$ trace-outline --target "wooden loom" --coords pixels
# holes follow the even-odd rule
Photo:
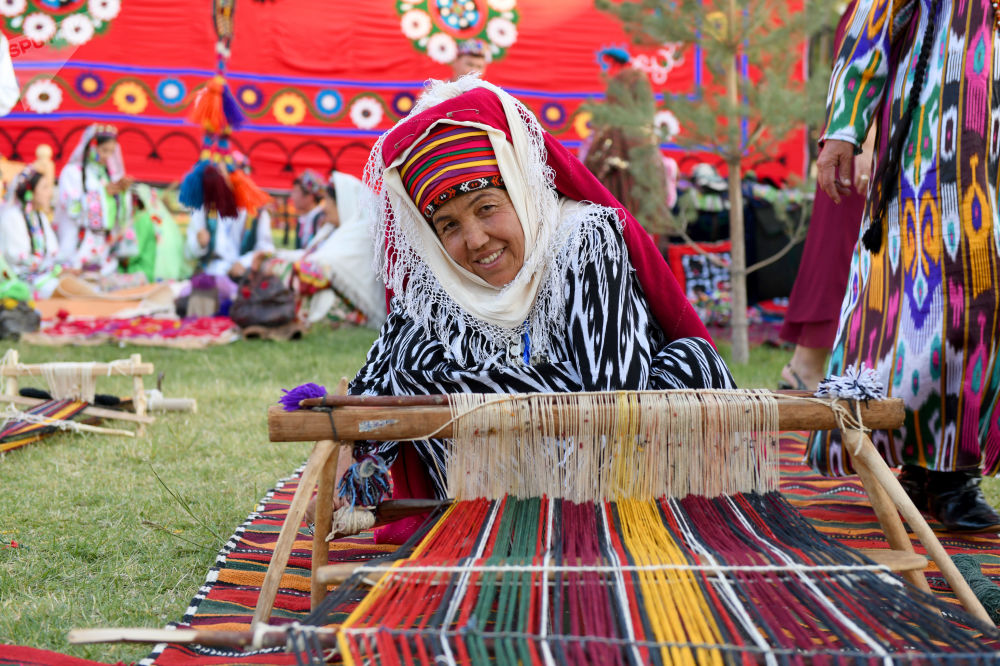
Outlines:
[[[144,388],[143,376],[154,374],[154,367],[152,363],[143,362],[140,354],[132,354],[129,359],[124,359],[108,363],[89,363],[85,369],[79,364],[71,364],[79,371],[84,370],[94,379],[104,376],[131,376],[133,380],[133,391],[131,397],[134,413],[118,410],[89,406],[83,410],[83,414],[100,418],[127,421],[137,423],[136,432],[80,425],[79,428],[107,434],[122,434],[130,436],[142,436],[145,432],[145,426],[154,422],[154,418],[147,415],[146,394]],[[10,348],[4,357],[4,362],[0,369],[0,379],[5,380],[5,386],[0,401],[8,404],[33,407],[42,404],[44,400],[19,395],[20,378],[30,376],[39,377],[51,372],[58,372],[59,367],[71,365],[54,363],[42,364],[21,364],[18,351]]]
[[[682,506],[751,507],[749,512],[736,516],[751,518],[743,527],[729,521],[699,523],[698,532],[725,534],[764,529],[763,544],[775,524],[792,537],[783,543],[790,553],[802,553],[824,540],[778,493],[721,495],[716,500],[693,494],[682,500],[667,499],[644,506],[641,498],[596,503],[540,497],[467,500],[478,492],[456,493],[458,500],[412,545],[402,547],[391,560],[358,565],[325,566],[329,550],[324,536],[332,524],[330,507],[337,461],[355,439],[414,439],[455,436],[457,447],[473,448],[479,435],[487,441],[497,432],[489,419],[467,419],[468,396],[432,396],[397,398],[329,396],[302,402],[318,410],[287,413],[273,407],[268,416],[272,441],[318,440],[301,478],[266,576],[251,632],[160,631],[154,630],[75,630],[70,642],[133,641],[194,642],[211,645],[264,649],[282,646],[295,653],[299,663],[323,663],[323,652],[336,646],[347,663],[440,663],[492,663],[493,650],[508,651],[507,663],[784,663],[810,663],[812,659],[894,663],[897,655],[906,661],[935,655],[943,645],[947,663],[981,663],[984,651],[1000,650],[1000,634],[978,622],[987,616],[918,512],[914,508],[866,436],[855,429],[846,443],[857,445],[853,458],[893,548],[876,564],[830,539],[825,540],[850,558],[828,559],[820,543],[821,558],[778,559],[779,566],[757,566],[752,553],[749,566],[733,565],[725,553],[672,563],[668,560],[594,560],[560,551],[550,565],[551,543],[541,542],[543,551],[468,559],[419,558],[436,543],[451,543],[453,528],[462,524],[482,536],[506,522],[508,530],[522,516],[530,521],[532,514],[521,511],[526,506],[548,506],[548,528],[551,534],[553,505],[566,526],[563,536],[577,534],[571,511],[579,516],[610,511],[620,518],[641,515],[635,510],[685,512]],[[732,600],[714,601],[724,606],[696,607],[685,596],[701,581],[720,593],[732,593],[731,585],[745,586],[741,603],[770,597],[781,613],[781,602],[798,603],[785,623],[759,625],[765,630],[798,632],[790,646],[787,635],[776,643],[748,643],[734,633],[703,640],[690,637],[686,627],[720,620],[717,612],[739,608]],[[314,540],[312,594],[314,613],[301,624],[272,628],[265,623],[307,502],[319,482],[318,526]],[[606,393],[597,407],[582,400],[578,408],[563,396],[497,396],[500,411],[519,419],[525,413],[518,403],[531,402],[538,420],[569,425],[574,419],[595,422],[594,432],[609,432],[621,426],[620,416],[645,418],[639,393]],[[644,633],[623,635],[555,627],[547,634],[546,622],[573,623],[593,605],[579,605],[580,594],[598,602],[610,596],[611,606],[603,614],[652,612],[652,607],[623,605],[664,594],[688,610],[673,619],[682,628],[674,637]],[[898,583],[884,574],[895,569],[926,590],[926,583],[919,571],[927,561],[913,552],[898,513],[909,521],[971,615],[959,621],[979,632],[978,636],[942,618],[943,602],[920,590],[912,590],[912,602]],[[839,404],[792,393],[766,397],[773,410],[764,421],[776,443],[777,430],[828,429],[844,423],[836,414]],[[460,587],[460,599],[479,599],[478,606],[497,617],[496,621],[463,617],[426,628],[423,620],[410,631],[384,615],[403,612],[425,619],[430,611],[410,610],[428,598],[441,599]],[[903,421],[902,401],[886,400],[859,407],[856,415],[869,427],[891,428]],[[541,611],[523,606],[512,617],[531,615],[530,627],[541,621],[541,632],[500,627],[500,607],[512,608],[510,594],[522,600],[535,593],[542,599]],[[699,422],[716,419],[729,429],[733,423],[710,411],[712,401],[730,399],[730,408],[751,392],[730,391],[686,392],[668,396],[704,401],[709,408],[696,414]],[[657,402],[656,426],[665,425],[664,442],[679,442],[673,421],[692,429],[692,441],[698,441],[697,424],[685,422],[683,408],[663,410]],[[855,639],[872,630],[862,643],[841,643],[843,636],[823,637],[809,631],[830,631],[830,617],[847,624]],[[345,621],[331,619],[333,613],[343,616],[345,599],[370,589]],[[775,467],[776,444],[765,458],[745,458],[752,466]],[[741,449],[751,440],[736,431],[721,447]],[[655,448],[650,439],[634,439],[629,430],[618,442],[632,442],[638,450]],[[754,629],[755,619],[733,615],[727,626]],[[512,533],[490,543],[504,545],[526,542]],[[673,464],[689,445],[687,440],[668,451]],[[351,577],[331,595],[325,597],[327,583],[344,579]],[[566,591],[577,596],[576,606],[561,606]],[[646,533],[640,526],[620,534],[623,539]],[[635,586],[627,599],[621,581],[623,576]],[[715,513],[693,511],[684,516],[693,520]],[[614,461],[628,451],[610,448]],[[485,520],[484,507],[500,518]],[[412,649],[427,650],[415,658],[408,652]],[[480,650],[470,660],[463,650]],[[519,433],[541,427],[522,425]],[[759,441],[761,429],[748,428]],[[734,539],[738,551],[744,547],[741,539]],[[615,464],[606,457],[599,467]],[[709,456],[726,454],[720,447]],[[546,598],[555,603],[547,612]],[[457,470],[449,462],[449,477]],[[394,504],[384,501],[379,510]]]
[[[344,566],[328,567],[329,547],[326,537],[332,526],[332,502],[339,455],[350,455],[355,440],[408,440],[428,437],[451,437],[455,428],[455,418],[447,396],[383,397],[355,397],[340,395],[302,401],[302,406],[315,409],[287,413],[277,406],[271,407],[268,416],[270,440],[275,442],[316,441],[289,510],[264,581],[254,617],[255,626],[267,622],[298,530],[314,488],[318,486],[315,536],[313,541],[311,595],[314,607],[327,594],[327,583],[344,578]],[[864,431],[847,429],[842,431],[844,442],[892,550],[867,554],[901,575],[920,590],[930,591],[923,572],[927,560],[915,553],[901,518],[910,526],[969,614],[992,626],[988,615],[917,508],[913,504]],[[821,401],[801,392],[779,392],[776,396],[778,430],[784,431],[837,429],[838,420],[833,401]],[[904,412],[902,400],[889,399],[858,406],[858,416],[867,429],[893,429],[903,424]],[[347,384],[342,381],[340,394]]]

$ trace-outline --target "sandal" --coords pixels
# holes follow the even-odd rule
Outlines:
[[[794,385],[786,380],[783,376],[779,379],[777,386],[779,390],[791,390],[808,391],[809,389],[805,383],[789,364],[785,366],[785,367],[792,376],[795,382]]]

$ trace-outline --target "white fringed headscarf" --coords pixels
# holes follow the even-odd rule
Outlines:
[[[596,255],[616,252],[616,248],[581,247],[582,239],[591,240],[595,235],[580,233],[585,229],[617,218],[610,209],[590,203],[560,202],[554,184],[554,174],[547,164],[543,130],[536,119],[524,105],[496,86],[470,75],[453,82],[430,81],[408,118],[475,88],[487,88],[500,99],[510,130],[510,143],[503,130],[484,123],[441,119],[422,134],[405,137],[411,146],[386,167],[383,158],[383,143],[390,134],[409,119],[404,119],[375,142],[363,178],[367,189],[364,204],[373,223],[376,270],[400,300],[404,312],[430,334],[447,344],[454,322],[461,329],[482,332],[487,344],[470,350],[478,362],[518,345],[524,331],[530,334],[533,358],[545,358],[551,336],[565,325],[565,270],[568,260],[583,249]],[[496,288],[456,263],[445,250],[431,225],[426,221],[406,191],[397,168],[431,129],[443,122],[486,130],[497,158],[498,166],[524,232],[525,244],[524,264],[514,280],[503,288]]]

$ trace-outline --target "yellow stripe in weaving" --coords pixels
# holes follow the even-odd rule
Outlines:
[[[715,645],[722,644],[722,634],[714,619],[710,605],[704,595],[694,572],[678,570],[644,570],[637,573],[643,597],[644,609],[654,633],[653,640],[658,642]],[[661,564],[687,564],[683,551],[666,529],[654,502],[624,499],[617,503],[625,546],[638,566]],[[663,660],[668,663],[692,666],[707,664],[722,666],[721,652],[702,648],[693,649],[675,645],[661,648]]]

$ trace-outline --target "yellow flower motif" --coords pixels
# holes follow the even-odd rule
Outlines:
[[[125,81],[116,86],[112,98],[114,104],[120,112],[131,114],[139,114],[143,112],[148,104],[148,97],[144,89],[135,82]]]
[[[592,117],[591,113],[583,111],[576,114],[573,123],[574,128],[577,134],[582,138],[588,137],[593,131],[588,125]]]
[[[278,122],[287,125],[297,125],[305,118],[306,112],[306,105],[303,99],[298,94],[290,92],[285,92],[277,97],[273,103],[272,110],[274,116]]]

